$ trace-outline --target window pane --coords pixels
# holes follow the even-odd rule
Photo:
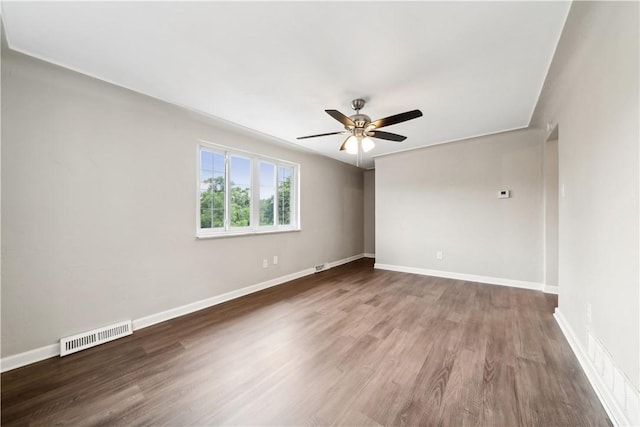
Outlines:
[[[204,229],[211,228],[212,228],[212,210],[210,209],[201,209],[200,216],[200,228]]]
[[[213,165],[213,169],[217,174],[221,174],[224,175],[225,173],[225,161],[224,156],[220,154],[216,154],[214,158]]]
[[[200,205],[201,209],[212,209],[213,207],[213,199],[214,193],[210,191],[201,191],[200,194]]]
[[[224,166],[224,155],[206,150],[201,150],[200,179],[200,228],[204,229],[213,228],[224,227],[224,207],[225,189]],[[217,165],[222,165],[222,169],[220,172],[216,171]]]
[[[216,172],[214,172],[213,178],[211,184],[211,191],[215,192],[219,192],[223,193],[223,197],[224,199],[225,184],[225,180],[224,173],[220,174]]]
[[[201,169],[203,170],[207,170],[211,171],[213,170],[214,158],[214,153],[209,151],[203,150],[201,150]]]
[[[213,222],[213,227],[217,228],[224,227],[224,209],[214,209],[212,210]]]
[[[209,180],[213,178],[213,170],[201,169],[200,173],[200,177],[201,181],[205,181]]]
[[[250,225],[251,206],[251,160],[246,158],[241,157],[231,156],[230,171],[231,196],[230,199],[230,221],[232,227],[245,227]]]
[[[274,207],[275,185],[275,175],[276,169],[274,164],[262,162],[260,164],[260,175],[259,179],[260,185],[260,226],[270,225],[274,225]]]
[[[293,171],[291,167],[278,167],[278,186],[277,190],[278,208],[278,225],[291,225],[291,208],[290,204],[291,200],[291,179]]]

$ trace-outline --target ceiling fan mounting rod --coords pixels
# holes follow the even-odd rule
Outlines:
[[[354,129],[361,129],[366,127],[371,121],[370,117],[368,115],[362,114],[359,112],[364,106],[366,102],[364,99],[358,98],[351,101],[351,106],[356,112],[356,114],[349,117],[352,121],[355,126],[351,125],[351,124],[344,127],[349,131],[354,132]],[[354,136],[362,136],[362,132],[358,135],[354,133]]]
[[[359,113],[359,110],[363,108],[366,102],[364,99],[358,98],[351,101],[351,107]]]

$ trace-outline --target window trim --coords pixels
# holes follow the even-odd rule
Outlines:
[[[199,140],[196,149],[196,207],[195,211],[196,221],[196,239],[203,239],[275,233],[301,231],[300,212],[300,164],[239,149],[202,140]],[[201,153],[202,149],[224,155],[225,165],[225,202],[224,227],[201,229],[200,183],[201,173]],[[230,227],[230,203],[231,199],[230,162],[231,156],[235,156],[249,159],[251,163],[251,180],[250,225],[246,227]],[[274,221],[274,225],[260,226],[260,181],[259,166],[262,161],[273,164],[275,168]],[[291,224],[287,225],[279,225],[276,207],[278,175],[278,166],[285,166],[293,169],[292,174],[290,212]]]

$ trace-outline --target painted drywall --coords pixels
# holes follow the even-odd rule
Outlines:
[[[2,55],[2,152],[2,357],[55,343],[59,338],[125,319],[136,319],[309,268],[318,263],[334,261],[363,253],[363,171],[347,164],[299,150],[293,150],[264,137],[106,83],[5,49]],[[276,234],[201,240],[195,238],[197,140],[201,139],[279,158],[300,164],[302,231]],[[262,259],[270,259],[278,254],[279,263],[263,270]]]
[[[370,255],[375,253],[375,170],[368,170],[364,172],[364,252]]]
[[[2,165],[2,138],[0,133],[0,243],[2,240]],[[0,49],[4,47],[6,40],[4,32],[4,24],[0,18],[0,38],[1,40]],[[1,249],[0,252],[0,309],[1,311],[2,299],[2,291],[1,293],[2,285],[2,262]],[[2,77],[2,55],[0,55],[0,82]],[[1,334],[0,337],[0,357],[2,353],[2,345]],[[2,99],[2,86],[0,83],[0,104]],[[2,115],[0,110],[0,131],[2,128]],[[0,311],[0,332],[2,327],[2,317]]]
[[[376,158],[376,263],[390,265],[538,283],[542,282],[542,145],[541,132],[536,129],[510,132],[435,146]],[[509,190],[512,198],[498,199],[499,190]],[[443,252],[443,259],[436,259],[437,251]]]
[[[553,128],[556,123],[559,130],[559,182],[565,189],[559,205],[559,280],[560,284],[559,309],[577,335],[582,346],[587,347],[588,330],[596,337],[637,389],[640,385],[640,306],[639,151],[640,126],[639,121],[639,6],[638,2],[574,2],[568,18],[531,123],[541,129]],[[591,304],[591,322],[586,314]]]
[[[544,257],[545,257],[544,280],[545,285],[550,286],[558,286],[558,201],[559,197],[558,174],[558,139],[545,141],[543,150],[544,154],[543,160],[544,184],[544,231],[545,235],[544,242],[545,246]]]

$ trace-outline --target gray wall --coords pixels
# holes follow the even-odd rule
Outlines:
[[[364,172],[364,252],[368,254],[375,254],[375,170],[368,170]]]
[[[542,283],[542,133],[536,129],[505,133],[435,146],[376,158],[376,262],[382,264],[485,276],[496,278]],[[498,192],[503,189],[510,190],[512,197],[508,199],[497,199]],[[436,259],[437,251],[443,251],[443,260]]]
[[[559,204],[559,280],[560,284],[559,309],[577,335],[583,347],[587,349],[587,328],[600,341],[637,388],[640,384],[640,317],[639,190],[639,41],[639,2],[574,2],[570,12],[531,124],[542,129],[557,123],[559,130],[559,181],[566,191]],[[592,304],[592,322],[588,324],[586,308]]]
[[[544,255],[545,259],[545,285],[558,286],[558,221],[559,217],[558,208],[559,191],[558,182],[558,139],[549,140],[544,143],[544,157],[543,161],[544,181],[544,215],[545,251]]]
[[[363,253],[363,171],[349,165],[301,151],[295,151],[258,136],[133,92],[3,49],[2,66],[2,314],[2,357],[55,343],[59,338],[124,319],[136,319],[325,263]],[[299,163],[301,167],[301,232],[204,240],[195,240],[196,158],[198,138]],[[279,264],[263,270],[261,259],[279,255]]]

